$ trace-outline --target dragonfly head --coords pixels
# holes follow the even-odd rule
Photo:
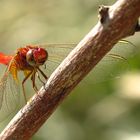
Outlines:
[[[47,52],[44,48],[38,47],[34,48],[29,49],[29,50],[26,55],[26,59],[28,64],[34,67],[42,65],[45,63],[48,57],[48,53]]]

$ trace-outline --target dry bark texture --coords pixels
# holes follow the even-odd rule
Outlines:
[[[29,103],[20,111],[3,131],[0,136],[0,140],[27,140],[31,138],[33,134],[37,131],[48,118],[59,104],[73,89],[91,70],[114,45],[121,39],[127,36],[135,34],[135,28],[137,24],[138,19],[140,15],[140,0],[118,0],[113,6],[107,7],[101,6],[99,11],[100,15],[100,20],[97,24],[85,37],[61,64],[50,77],[45,86],[45,89],[42,87],[37,96],[36,94]]]

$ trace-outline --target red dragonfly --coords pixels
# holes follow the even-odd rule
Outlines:
[[[0,116],[0,120],[4,119],[7,115],[8,114],[13,112],[19,103],[19,88],[20,84],[18,74],[19,70],[23,72],[25,76],[22,82],[23,95],[26,103],[27,99],[25,90],[24,85],[26,81],[30,78],[32,82],[33,89],[34,89],[37,93],[38,89],[36,85],[36,75],[40,82],[44,84],[43,80],[41,79],[41,75],[47,81],[48,77],[55,69],[60,63],[76,45],[77,44],[49,44],[47,45],[28,45],[25,47],[20,48],[12,55],[8,55],[1,53],[0,54],[0,64],[8,65],[7,66],[6,71],[5,71],[3,76],[0,81],[0,112],[2,115]],[[125,58],[115,54],[109,54],[111,57],[125,60]],[[40,68],[43,64],[46,68],[45,73]],[[122,43],[128,43],[132,45],[131,42],[127,42],[125,41]]]
[[[16,107],[15,101],[18,100],[20,83],[19,81],[18,72],[21,71],[23,72],[25,77],[22,81],[23,97],[24,95],[25,102],[27,102],[27,99],[24,85],[26,81],[30,78],[32,82],[33,89],[34,89],[37,93],[38,89],[36,85],[36,75],[40,82],[44,83],[41,77],[44,77],[45,80],[49,79],[48,78],[49,74],[53,72],[53,71],[59,64],[67,55],[74,46],[75,45],[70,44],[70,46],[65,44],[49,44],[47,45],[28,45],[24,47],[17,49],[16,53],[12,55],[8,55],[1,53],[0,54],[0,64],[8,65],[7,66],[6,70],[0,81],[0,112],[4,112],[5,116],[9,113],[7,112],[12,112]],[[44,66],[43,65],[45,66],[47,71],[49,71],[47,76],[41,69],[40,66]],[[13,105],[10,104],[15,104]],[[0,119],[1,121],[1,116]]]
[[[4,79],[5,81],[7,76],[8,78],[8,74],[11,74],[16,83],[18,84],[19,82],[17,74],[18,71],[23,71],[25,76],[25,77],[22,82],[22,85],[24,97],[26,102],[27,102],[26,94],[25,93],[24,84],[29,77],[31,76],[32,84],[35,91],[37,92],[38,90],[35,83],[35,79],[36,73],[40,72],[45,79],[47,80],[47,76],[44,73],[39,67],[45,63],[48,57],[48,53],[45,49],[38,46],[26,46],[26,47],[18,49],[15,55],[4,55],[2,52],[0,55],[0,63],[7,65],[8,65],[8,67],[1,82],[0,83],[1,86],[4,86]],[[3,90],[3,87],[2,88]]]

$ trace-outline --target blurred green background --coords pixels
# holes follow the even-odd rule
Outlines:
[[[112,52],[127,58],[127,61],[106,57],[96,69],[92,72],[78,85],[70,96],[66,99],[49,119],[33,137],[32,140],[100,140],[139,140],[140,138],[140,84],[140,66],[139,59],[140,61],[139,48],[140,42],[139,38],[139,33],[137,33],[133,36],[126,39],[130,41],[137,46],[133,47],[129,44],[124,44],[118,43]],[[21,0],[23,1],[15,0],[0,0],[0,47],[0,52],[4,52],[8,54],[13,53],[18,48],[30,44],[55,43],[78,43],[90,30],[98,22],[98,8],[100,4],[109,5],[114,4],[115,0],[65,0]],[[9,120],[1,122],[0,126],[2,130]],[[1,76],[4,71],[4,67],[0,68]],[[26,86],[29,93],[30,87]]]

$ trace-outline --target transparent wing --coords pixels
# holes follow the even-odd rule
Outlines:
[[[19,90],[20,92],[19,88],[20,89],[18,84],[14,81],[13,77],[9,71],[7,70],[9,69],[7,69],[0,81],[0,121],[3,121],[4,120],[12,113],[17,109],[18,109],[19,101]]]
[[[8,116],[17,109],[19,109],[19,104],[20,98],[19,100],[20,94],[20,87],[18,83],[14,80],[12,75],[11,74],[7,69],[0,81],[0,121],[5,120],[6,117]],[[125,66],[124,65],[128,67],[128,63],[121,59],[119,59],[119,56],[123,56],[124,58],[128,58],[129,55],[130,57],[132,53],[135,48],[134,47],[130,47],[130,45],[126,44],[119,44],[109,53],[118,55],[114,55],[115,57],[105,57],[100,63],[93,71],[93,76],[90,76],[90,79],[93,81],[90,83],[94,83],[98,82],[97,78],[98,80],[98,77],[100,82],[101,81],[105,79],[103,78],[102,80],[102,75],[105,76],[105,73],[108,77],[108,73],[110,78],[112,75],[111,70],[112,69],[108,70],[109,67],[108,66],[112,67],[115,61],[115,63],[117,63],[121,61],[123,66]],[[76,45],[77,44],[50,44],[46,45],[41,45],[41,47],[45,47],[48,52],[48,60],[46,63],[46,70],[45,74],[48,76],[49,76],[70,52]],[[121,70],[120,69],[120,65],[119,68],[117,71]],[[117,59],[113,59],[116,57]],[[107,69],[107,70],[104,69],[108,68]]]
[[[119,63],[119,68],[117,71],[118,73],[123,70],[128,69],[129,65],[127,59],[128,57],[132,57],[133,53],[134,55],[135,46],[132,44],[126,41],[120,41],[120,42],[116,44],[116,45],[103,59],[97,66],[93,71],[93,75],[95,75],[91,77],[94,79],[96,78],[97,79],[92,81],[96,82],[94,83],[102,81],[102,76],[99,77],[100,73],[105,72],[108,77],[113,77],[114,74],[112,74],[111,69],[111,67],[109,72],[108,68],[113,66]],[[76,45],[77,44],[49,44],[45,45],[41,45],[41,47],[45,47],[48,52],[48,60],[46,63],[46,70],[47,76],[51,76],[50,75],[63,60]],[[100,80],[97,80],[98,79]]]
[[[99,63],[93,70],[89,75],[87,78],[92,80],[92,83],[95,84],[112,80],[115,78],[120,78],[121,74],[130,70],[131,68],[131,64],[129,60],[130,59],[135,55],[136,46],[135,46],[132,44],[125,42],[126,43],[120,42],[113,47],[113,48]]]
[[[48,53],[48,59],[46,63],[46,68],[45,72],[47,73],[47,76],[51,76],[50,75],[58,66],[70,52],[76,45],[77,44],[50,44],[46,45],[41,45],[41,47],[46,48],[46,49]]]

